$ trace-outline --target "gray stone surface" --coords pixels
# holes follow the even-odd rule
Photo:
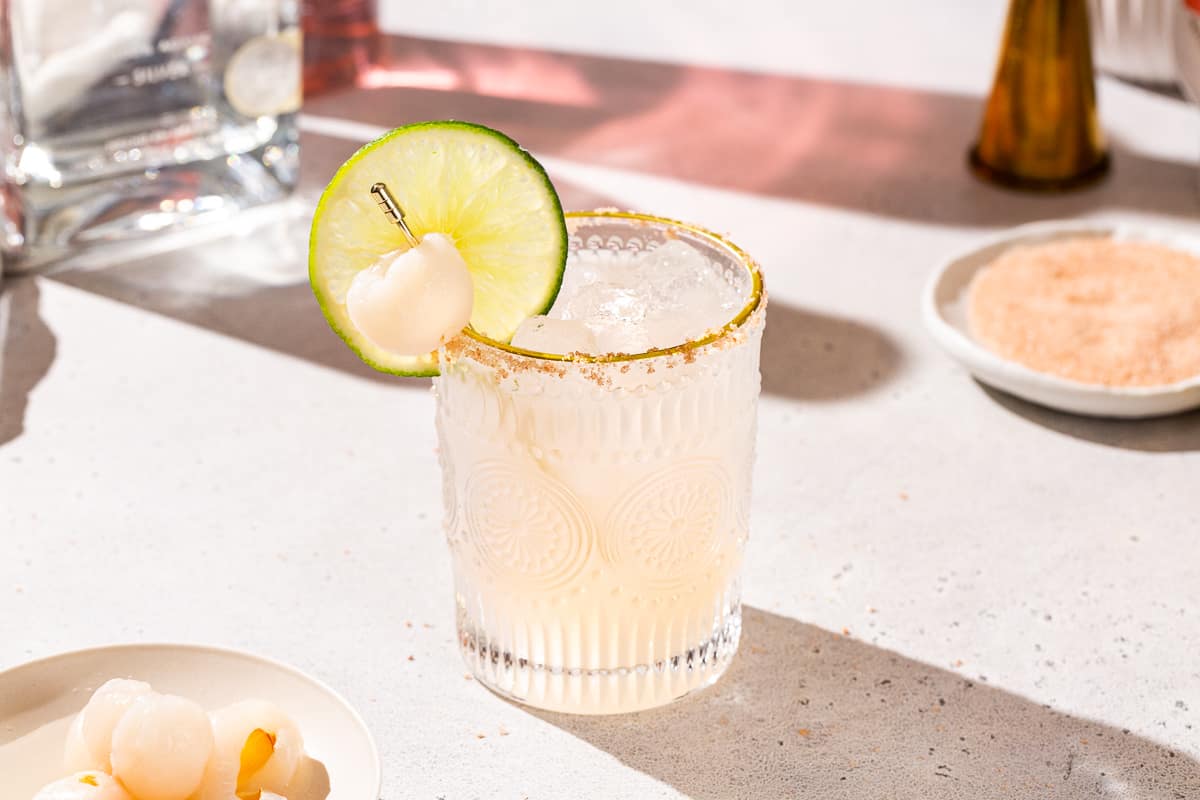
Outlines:
[[[408,798],[1131,798],[1200,798],[1200,489],[1200,413],[1142,423],[1084,420],[1038,409],[980,387],[936,350],[920,328],[916,298],[935,261],[990,232],[1031,219],[1101,214],[1188,225],[1200,218],[1195,168],[1200,132],[1193,108],[1102,81],[1101,108],[1117,154],[1114,175],[1101,187],[1071,196],[1030,198],[973,183],[961,165],[988,81],[1003,3],[975,16],[941,0],[921,14],[893,3],[807,4],[791,48],[755,48],[752,35],[776,5],[758,0],[719,25],[730,52],[709,59],[710,13],[673,19],[670,36],[604,34],[592,49],[622,58],[573,57],[393,39],[393,49],[460,78],[457,87],[334,94],[309,104],[306,187],[291,218],[238,239],[6,283],[0,304],[0,668],[71,648],[117,641],[187,640],[249,648],[299,666],[345,692],[375,730],[385,762],[385,800]],[[455,649],[448,564],[442,543],[431,402],[426,383],[370,374],[325,328],[304,282],[304,219],[316,188],[374,125],[439,116],[469,117],[510,129],[546,161],[568,207],[611,203],[688,219],[728,231],[763,263],[771,291],[751,542],[745,576],[746,642],[729,674],[711,690],[667,709],[629,718],[585,719],[529,712],[496,698],[468,679]],[[502,80],[531,64],[548,76],[528,100]],[[751,66],[753,74],[630,59]],[[832,48],[861,29],[871,48]],[[488,38],[479,19],[464,38]]]

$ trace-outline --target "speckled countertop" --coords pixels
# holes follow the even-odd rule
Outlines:
[[[386,800],[409,798],[1200,798],[1200,414],[1140,423],[1088,421],[1041,410],[978,386],[935,348],[919,326],[918,291],[936,260],[986,234],[1028,220],[1074,216],[1135,217],[1179,226],[1200,222],[1200,123],[1187,105],[1102,80],[1101,113],[1114,145],[1115,173],[1097,189],[1061,197],[1025,197],[973,183],[962,164],[990,78],[1003,3],[788,3],[751,0],[678,17],[615,0],[602,12],[540,1],[506,13],[385,5],[386,25],[415,37],[389,40],[393,68],[375,91],[326,95],[305,106],[306,183],[286,219],[251,235],[110,266],[7,281],[0,304],[0,668],[65,649],[123,640],[189,640],[249,648],[292,663],[335,685],[364,713],[383,750]],[[453,115],[503,127],[545,160],[568,206],[620,205],[696,221],[728,232],[763,263],[771,289],[742,653],[717,687],[673,707],[628,718],[587,719],[530,712],[496,698],[467,678],[453,642],[449,568],[440,535],[432,405],[426,382],[389,380],[363,369],[323,325],[304,281],[304,218],[335,165],[381,125]],[[416,36],[492,43],[455,45]]]

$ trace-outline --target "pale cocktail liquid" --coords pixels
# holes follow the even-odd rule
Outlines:
[[[601,363],[541,359],[465,337],[445,347],[436,386],[448,538],[453,556],[460,646],[477,677],[496,691],[538,707],[581,713],[612,713],[660,705],[717,679],[736,650],[740,631],[739,575],[747,534],[763,309],[751,267],[706,238],[684,244],[670,228],[590,217],[576,220],[566,279],[550,318],[528,321],[512,344],[544,353],[640,353],[709,336],[713,341],[648,358],[620,358]]]

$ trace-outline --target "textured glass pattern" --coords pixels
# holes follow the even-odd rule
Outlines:
[[[555,362],[523,356],[469,340],[442,351],[442,375],[436,379],[437,421],[443,470],[446,530],[454,568],[460,644],[476,676],[497,691],[538,707],[585,713],[629,711],[665,703],[717,679],[736,650],[740,627],[739,574],[746,541],[759,377],[758,354],[766,307],[762,302],[746,321],[705,346],[650,358],[604,363]],[[650,246],[678,232],[661,226],[573,218],[572,247]],[[694,242],[736,281],[750,278],[735,254],[709,242]]]

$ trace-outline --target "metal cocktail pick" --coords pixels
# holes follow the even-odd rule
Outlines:
[[[385,183],[377,182],[370,187],[370,192],[375,198],[382,212],[399,227],[411,247],[417,247],[421,241],[416,237],[404,221],[405,215],[403,210],[389,191]],[[476,330],[468,323],[467,329]]]
[[[378,204],[385,215],[399,227],[411,247],[417,247],[421,241],[414,235],[405,222],[405,214],[388,189],[384,182],[375,182],[370,189],[370,193],[375,197]]]

